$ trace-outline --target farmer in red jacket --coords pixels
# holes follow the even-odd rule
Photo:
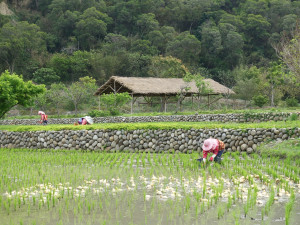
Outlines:
[[[198,159],[198,161],[204,161],[202,162],[206,163],[208,153],[213,153],[213,154],[209,159],[209,161],[214,161],[220,163],[221,161],[221,157],[223,153],[225,148],[225,144],[221,141],[217,139],[210,138],[205,140],[202,147],[203,153],[203,158]]]
[[[38,114],[41,115],[40,123],[44,125],[47,125],[48,121],[48,116],[42,111],[38,111]]]

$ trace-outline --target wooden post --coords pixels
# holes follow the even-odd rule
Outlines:
[[[100,94],[98,99],[99,103],[99,112],[101,109],[101,99]]]
[[[165,95],[164,97],[164,110],[165,114],[167,110],[167,99]]]
[[[133,94],[131,94],[132,99],[131,100],[131,114],[133,114],[133,105],[134,101]]]

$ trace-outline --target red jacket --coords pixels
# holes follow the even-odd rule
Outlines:
[[[203,151],[203,158],[205,158],[206,160],[208,153],[212,153],[216,155],[218,154],[219,150],[219,141],[217,139],[213,139],[215,140],[213,145],[211,149],[207,151]]]
[[[45,114],[41,114],[41,119],[42,121],[46,121],[47,119],[47,115]]]

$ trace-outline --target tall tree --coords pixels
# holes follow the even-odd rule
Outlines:
[[[93,93],[95,92],[97,87],[96,84],[96,80],[90,77],[83,77],[79,79],[79,81],[73,83],[69,86],[65,88],[66,96],[67,99],[71,101],[74,106],[75,110],[75,114],[77,114],[79,105],[85,102],[87,102],[93,97]]]
[[[65,90],[66,86],[62,83],[55,83],[51,84],[50,88],[47,92],[46,98],[47,96],[48,100],[54,108],[57,113],[58,117],[59,116],[61,109],[63,105],[66,101],[66,95]]]
[[[105,36],[107,33],[107,25],[111,23],[112,19],[105,14],[99,11],[94,7],[93,7],[84,11],[84,13],[79,17],[79,21],[76,24],[76,28],[75,33],[79,42],[79,47],[82,49],[86,49],[88,50],[94,48],[98,42],[98,41],[103,40]]]
[[[189,72],[187,68],[184,65],[181,60],[178,59],[171,56],[164,57],[160,56],[157,56],[152,58],[148,73],[151,76],[165,78],[182,78]]]
[[[278,91],[278,88],[283,85],[284,81],[283,76],[283,71],[281,65],[275,64],[277,63],[272,63],[270,67],[265,75],[266,84],[264,85],[268,88],[268,92],[270,93],[267,93],[270,99],[271,108],[275,106],[275,95],[277,94],[276,91]]]
[[[13,73],[11,74],[7,71],[6,71],[0,75],[0,118],[3,118],[6,113],[13,107],[16,105],[28,106],[32,104],[34,97],[46,91],[44,85],[35,85],[30,81],[24,82],[21,75],[19,76]]]
[[[39,84],[51,85],[51,84],[59,81],[60,79],[60,77],[56,75],[55,71],[51,68],[41,68],[37,70],[33,73],[33,81]]]
[[[136,23],[139,28],[141,37],[143,37],[151,31],[155,30],[159,27],[159,23],[158,22],[155,18],[155,15],[153,13],[149,13],[147,14],[143,14],[139,16]]]
[[[0,30],[0,59],[2,63],[5,63],[7,69],[12,73],[15,71],[17,66],[22,67],[31,59],[36,56],[39,55],[46,50],[46,44],[44,40],[45,33],[41,32],[39,27],[34,24],[30,24],[24,21],[22,22],[16,22],[6,23]]]
[[[199,55],[201,51],[201,42],[193,35],[189,34],[189,32],[184,32],[180,34],[174,39],[175,40],[169,42],[167,46],[166,52],[167,54],[180,59],[184,62],[190,64],[196,64],[198,60]]]
[[[272,45],[275,49],[279,58],[285,63],[287,67],[295,77],[298,84],[300,84],[300,32],[300,26],[298,23],[291,37],[291,38],[287,35],[283,36],[282,40],[277,44]]]

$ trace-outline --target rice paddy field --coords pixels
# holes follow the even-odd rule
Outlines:
[[[299,182],[300,168],[300,158],[281,158],[277,155],[249,155],[236,152],[223,154],[222,164],[209,163],[205,166],[199,164],[196,160],[200,156],[196,153],[186,154],[118,153],[48,150],[0,149],[0,224],[36,225],[69,224],[165,224],[299,224],[300,218],[300,186]]]

